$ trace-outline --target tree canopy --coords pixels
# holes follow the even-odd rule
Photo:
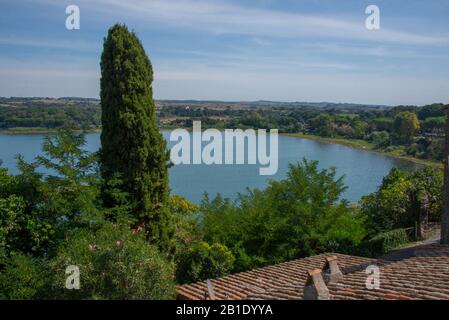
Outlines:
[[[165,207],[167,203],[169,191],[168,181],[169,154],[166,147],[166,143],[159,131],[156,122],[156,113],[152,95],[153,70],[149,59],[140,41],[134,32],[130,32],[126,26],[117,24],[110,28],[107,37],[104,42],[104,47],[101,59],[101,92],[102,120],[103,128],[101,136],[101,174],[104,181],[102,192],[105,207],[112,207],[123,204],[123,194],[137,224],[144,224],[152,240],[161,243],[167,242],[170,235],[169,216]],[[117,193],[121,193],[120,202],[116,197]]]

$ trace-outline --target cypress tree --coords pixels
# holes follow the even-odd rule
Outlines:
[[[152,94],[153,71],[151,63],[140,41],[134,32],[130,32],[125,25],[116,24],[109,29],[107,37],[104,41],[103,52],[101,58],[101,89],[102,125],[100,158],[101,166],[101,174],[103,179],[102,194],[103,205],[107,208],[113,208],[123,204],[117,194],[126,195],[129,211],[136,224],[144,224],[151,239],[160,244],[167,240],[170,234],[169,214],[166,206],[169,194],[168,180],[169,154],[165,141],[158,129],[156,122],[156,112]]]

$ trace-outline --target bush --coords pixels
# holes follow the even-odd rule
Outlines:
[[[369,138],[375,146],[377,148],[385,148],[389,146],[391,142],[390,136],[388,132],[386,131],[374,131],[369,137]]]
[[[0,198],[0,248],[1,252],[0,253],[2,256],[6,256],[6,253],[9,252],[14,243],[18,241],[17,234],[20,229],[19,217],[23,215],[24,202],[22,198],[14,195],[12,195],[6,198]]]
[[[367,253],[371,256],[377,256],[385,254],[389,252],[394,249],[406,244],[410,241],[408,234],[407,229],[401,228],[403,229],[397,229],[381,233],[372,238],[365,243],[363,247],[365,247]]]
[[[406,172],[394,168],[390,172],[383,180],[381,185],[377,191],[369,195],[362,197],[360,202],[361,212],[366,218],[366,226],[373,235],[380,232],[401,228],[413,227],[420,219],[421,214],[427,215],[429,221],[439,221],[442,210],[443,196],[443,179],[442,174],[438,169],[427,167],[413,172]]]
[[[174,255],[178,254],[186,250],[190,245],[192,243],[200,240],[201,238],[198,231],[198,223],[195,214],[198,210],[197,206],[191,203],[186,199],[178,195],[174,195],[169,198],[169,209],[172,215],[172,219],[174,227],[174,233],[172,238],[170,247],[174,248]]]
[[[5,259],[2,263],[0,275],[0,299],[36,299],[45,297],[50,284],[49,281],[50,278],[47,269],[45,261],[20,253],[13,253],[9,258]]]
[[[224,245],[217,243],[210,245],[205,242],[199,242],[191,245],[186,252],[180,255],[178,263],[177,276],[177,280],[181,283],[194,282],[223,276],[228,274],[232,270],[235,258],[229,249]]]
[[[221,243],[230,248],[236,258],[234,271],[242,271],[266,265],[279,263],[300,257],[313,255],[331,250],[336,250],[350,253],[352,247],[357,246],[366,235],[362,218],[351,209],[346,201],[339,199],[345,189],[343,177],[337,178],[335,168],[320,170],[316,161],[305,161],[295,165],[291,165],[286,179],[279,181],[271,181],[265,190],[250,190],[245,194],[241,194],[235,202],[217,197],[210,201],[206,197],[201,206],[202,217],[200,226],[204,236],[204,240],[210,243],[216,242]]]
[[[425,154],[422,146],[416,143],[412,143],[405,151],[409,157],[410,156],[420,159],[421,159],[425,158]]]
[[[431,159],[439,160],[443,160],[444,158],[444,141],[442,140],[432,140],[428,146],[427,149],[427,157]]]
[[[156,248],[148,243],[140,229],[131,231],[127,226],[114,225],[109,222],[96,230],[81,230],[60,246],[56,257],[52,264],[52,268],[56,276],[53,282],[53,287],[55,294],[58,298],[81,299],[148,299],[153,300],[174,298],[174,277],[172,265],[168,263]],[[65,289],[66,274],[65,270],[68,265],[75,265],[79,267],[80,275],[80,290],[71,290]]]
[[[400,155],[398,156],[406,155],[406,148],[405,146],[401,146],[393,145],[385,148],[385,151],[391,153],[395,155]]]

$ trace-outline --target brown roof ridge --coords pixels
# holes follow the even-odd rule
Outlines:
[[[339,261],[344,263],[339,266],[344,274],[347,267],[346,260],[353,260],[360,263],[359,259],[363,259],[364,264],[372,259],[368,258],[353,256],[345,254],[332,252],[326,252],[320,254],[292,260],[272,265],[265,266],[220,277],[213,279],[213,282],[217,298],[230,299],[240,299],[245,296],[247,297],[252,294],[260,294],[279,287],[285,287],[291,285],[297,287],[301,287],[306,280],[305,272],[309,266],[313,265],[313,269],[323,269],[326,264],[326,257],[336,256]],[[204,294],[207,290],[206,281],[200,281],[195,283],[179,285],[176,288],[179,297],[185,299],[204,299]]]
[[[344,274],[336,283],[327,283],[331,299],[449,299],[449,245],[427,244],[411,248],[407,248],[395,255],[393,260],[387,257],[375,258],[369,258],[350,255],[340,253],[328,252],[271,265],[240,272],[214,279],[212,281],[217,299],[303,299],[303,289],[306,284],[308,272],[317,269],[324,270],[327,258],[336,256],[339,270]],[[207,290],[206,281],[177,286],[178,297],[185,299],[204,299]],[[378,267],[380,272],[380,288],[373,290],[367,288],[366,283],[367,275],[366,268],[371,265]]]

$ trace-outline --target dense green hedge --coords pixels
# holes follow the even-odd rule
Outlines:
[[[373,256],[377,256],[385,254],[392,250],[410,242],[409,229],[402,228],[400,229],[396,229],[378,234],[366,242],[362,245],[362,249],[366,255]]]

